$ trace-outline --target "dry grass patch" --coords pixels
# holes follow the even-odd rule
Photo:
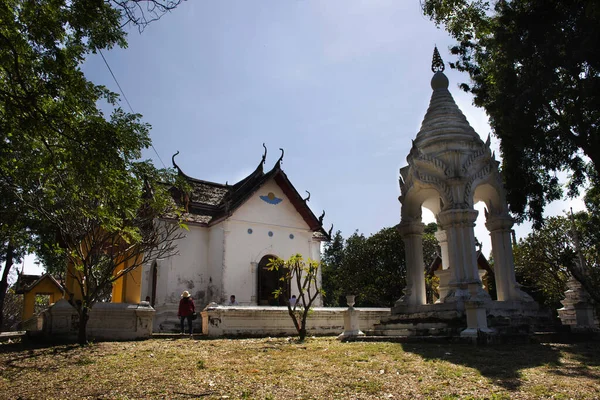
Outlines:
[[[494,399],[587,399],[600,398],[600,347],[595,343],[572,345],[527,345],[496,347],[479,347],[460,345],[371,343],[340,343],[332,338],[309,339],[303,344],[285,338],[264,339],[176,340],[150,340],[142,342],[105,342],[83,347],[64,345],[43,347],[30,344],[0,344],[0,398],[38,399],[42,398],[129,399],[159,398],[258,399]]]

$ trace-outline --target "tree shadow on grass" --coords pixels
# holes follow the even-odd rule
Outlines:
[[[462,344],[416,344],[402,344],[404,351],[416,354],[427,360],[440,360],[478,370],[480,374],[500,386],[511,391],[518,390],[522,383],[521,373],[523,369],[548,365],[558,365],[560,361],[560,350],[547,345],[533,344],[522,344],[495,346],[478,346]]]
[[[38,358],[42,358],[47,359],[48,355],[57,356],[64,356],[59,359],[62,360],[75,350],[82,348],[76,344],[53,343],[24,340],[13,343],[7,343],[0,345],[0,365],[4,368],[3,375],[14,378],[28,369],[34,369],[44,373],[58,368],[54,363],[45,363],[41,365],[36,362]],[[53,357],[55,361],[59,362],[57,358]]]
[[[564,354],[564,359],[555,365],[553,364],[548,365],[549,369],[548,373],[568,377],[579,376],[586,377],[593,380],[600,381],[600,343],[596,342],[589,342],[585,343],[578,343],[566,345],[555,345]]]

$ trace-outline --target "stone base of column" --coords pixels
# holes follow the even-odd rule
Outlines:
[[[511,295],[511,299],[509,300],[518,301],[524,303],[535,303],[535,300],[528,294],[522,290],[521,289],[521,285],[516,282],[515,281],[510,289]]]
[[[487,302],[492,300],[488,293],[484,290],[481,281],[463,282],[450,282],[445,285],[443,285],[442,275],[440,279],[440,299],[435,303],[450,303],[470,301],[476,301]]]
[[[353,337],[366,336],[360,329],[359,324],[359,311],[352,307],[350,307],[344,311],[344,332],[337,337],[338,340],[344,340]]]
[[[480,331],[481,332],[492,335],[496,331],[488,327],[487,322],[486,308],[484,302],[476,301],[467,301],[465,304],[465,310],[467,322],[467,328],[461,332],[460,337],[477,337]]]

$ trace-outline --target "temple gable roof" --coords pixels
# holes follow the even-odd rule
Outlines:
[[[177,189],[173,188],[172,192],[175,200],[186,209],[183,218],[184,222],[198,224],[204,226],[212,226],[228,218],[251,197],[266,183],[272,179],[277,184],[306,223],[313,232],[313,236],[318,240],[330,240],[329,234],[322,227],[322,218],[317,218],[293,185],[281,167],[283,152],[281,157],[270,171],[264,172],[265,155],[255,170],[247,176],[233,185],[217,183],[198,179],[188,176],[178,167],[173,158],[173,163],[179,174],[187,183],[191,189],[189,193],[182,193]]]
[[[62,286],[50,273],[46,273],[42,275],[35,275],[19,274],[17,281],[15,285],[15,293],[20,294],[26,293],[30,291],[44,280],[48,280],[52,284],[57,287],[60,291],[64,291]]]

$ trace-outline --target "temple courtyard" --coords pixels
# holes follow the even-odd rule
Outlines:
[[[427,343],[342,343],[331,337],[308,338],[303,344],[289,338],[191,340],[186,337],[132,342],[102,342],[83,347],[75,345],[47,345],[27,343],[0,343],[0,398],[21,399],[138,399],[157,398],[180,399],[506,399],[600,399],[600,347],[598,343],[505,345],[501,347]]]

